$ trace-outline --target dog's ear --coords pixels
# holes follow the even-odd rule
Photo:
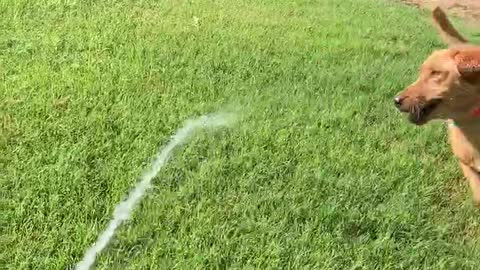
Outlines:
[[[455,45],[464,44],[468,42],[464,37],[459,34],[459,33],[453,26],[442,9],[440,7],[436,7],[432,12],[433,22],[444,42],[451,46]]]
[[[461,50],[455,53],[454,58],[458,71],[463,78],[472,81],[472,80],[476,81],[480,80],[480,48],[474,48],[468,49]]]

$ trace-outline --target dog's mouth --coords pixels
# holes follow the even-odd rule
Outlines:
[[[442,101],[441,99],[433,99],[425,103],[422,102],[411,107],[409,111],[409,121],[417,125],[422,125],[428,122],[429,118],[429,117]]]

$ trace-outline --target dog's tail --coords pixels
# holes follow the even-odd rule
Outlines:
[[[437,7],[433,10],[432,15],[434,24],[443,40],[449,45],[457,45],[464,44],[468,42],[453,26],[442,9],[439,7]]]

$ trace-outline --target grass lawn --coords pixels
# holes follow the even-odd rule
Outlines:
[[[234,127],[214,133],[202,132],[180,150],[154,181],[154,187],[97,260],[96,269],[479,269],[480,260],[480,214],[471,204],[468,188],[446,143],[446,134],[441,122],[420,129],[409,124],[393,108],[392,96],[415,79],[419,64],[434,49],[443,47],[425,12],[382,0],[269,0],[263,1],[241,0],[43,1],[7,0],[0,3],[0,142],[1,238],[0,259],[8,269],[72,269],[109,221],[115,206],[133,186],[156,152],[186,119],[219,110],[235,111],[241,120]]]

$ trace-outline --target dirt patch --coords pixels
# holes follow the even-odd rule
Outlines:
[[[446,10],[450,13],[463,18],[467,19],[471,21],[480,22],[480,0],[401,0],[401,2],[419,7],[431,9],[436,6],[439,6]]]

